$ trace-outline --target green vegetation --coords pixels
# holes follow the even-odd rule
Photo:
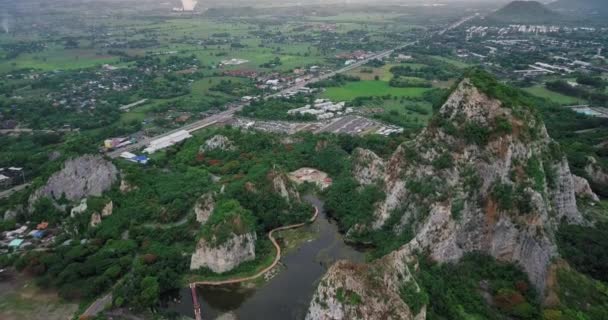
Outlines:
[[[417,315],[423,307],[429,304],[430,300],[428,295],[423,288],[419,288],[414,281],[410,281],[403,285],[399,289],[399,294],[401,298],[410,308],[413,314]]]
[[[287,113],[289,110],[303,107],[307,104],[311,104],[310,100],[302,96],[299,96],[294,99],[275,99],[255,101],[249,105],[244,107],[238,114],[245,117],[266,120],[302,121],[311,121],[316,120],[316,117],[312,115],[303,115],[299,114],[291,115]]]
[[[201,235],[207,242],[216,247],[221,245],[235,235],[240,236],[251,232],[255,230],[255,219],[249,211],[245,209],[235,200],[219,202],[209,220],[204,226]]]
[[[337,289],[336,294],[336,298],[339,302],[343,304],[354,305],[358,305],[362,303],[361,297],[355,292],[341,287]]]
[[[604,221],[593,227],[574,225],[562,224],[558,230],[557,238],[561,255],[578,271],[603,282],[608,282],[608,261],[605,260],[608,258],[608,239],[605,237],[604,232],[608,226]]]
[[[557,309],[553,309],[545,311],[548,320],[572,320],[586,320],[605,319],[608,315],[608,288],[605,283],[593,280],[575,271],[564,268],[560,268],[557,273],[557,278],[559,285],[558,293],[560,300],[560,307]]]
[[[361,189],[356,181],[350,177],[342,177],[337,180],[327,192],[326,199],[327,197],[326,206],[330,215],[338,220],[341,230],[347,231],[357,224],[363,224],[370,223],[373,218],[373,213],[375,209],[375,203],[382,199],[384,195],[382,191],[377,186],[367,186]],[[353,197],[344,197],[348,194]]]
[[[585,100],[572,97],[568,96],[552,91],[548,90],[544,85],[537,85],[532,87],[526,88],[524,90],[533,95],[542,98],[544,98],[561,105],[573,105],[584,104]]]
[[[334,87],[328,88],[324,94],[325,97],[335,101],[351,101],[358,97],[364,97],[373,96],[377,97],[391,95],[389,96],[400,97],[417,98],[422,97],[423,93],[429,90],[428,88],[395,88],[390,86],[387,82],[381,81],[373,81],[364,81],[350,82],[340,87]]]
[[[412,301],[424,301],[425,296],[431,297],[427,309],[427,318],[431,320],[450,319],[507,319],[511,318],[520,319],[540,319],[540,310],[536,298],[536,294],[529,283],[525,274],[515,266],[501,263],[490,257],[478,254],[468,254],[455,264],[437,264],[429,263],[427,259],[421,258],[422,263],[416,278],[423,291]],[[486,299],[492,299],[493,306],[487,303]],[[414,289],[410,288],[405,293],[412,293]]]

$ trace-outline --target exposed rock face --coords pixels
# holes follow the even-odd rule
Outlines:
[[[368,277],[368,273],[381,272],[377,265],[357,265],[344,261],[339,261],[330,268],[322,280],[311,302],[306,320],[329,319],[380,319],[411,320],[415,318],[410,309],[403,301],[392,287],[387,287],[381,279]],[[420,313],[424,314],[424,310]]]
[[[385,167],[384,161],[374,153],[368,150],[358,148],[353,151],[353,177],[362,185],[367,185],[375,183],[384,179]]]
[[[271,183],[273,191],[278,194],[289,202],[293,201],[300,202],[300,197],[299,192],[286,173],[281,172],[274,170],[269,172],[267,178]]]
[[[608,172],[599,164],[595,158],[589,156],[587,166],[585,167],[585,171],[594,190],[599,194],[604,197],[608,197]]]
[[[120,187],[119,188],[122,193],[127,193],[137,189],[137,186],[134,186],[124,179],[122,179],[120,183]]]
[[[101,215],[101,216],[105,218],[106,217],[111,216],[113,212],[113,201],[111,201],[107,203],[102,210]]]
[[[214,192],[209,192],[200,197],[196,203],[194,209],[196,215],[196,219],[199,223],[204,224],[208,221],[215,207]]]
[[[88,208],[87,199],[85,198],[86,199],[82,199],[79,205],[72,208],[70,214],[72,218],[76,217],[76,216],[81,214],[85,212]]]
[[[583,198],[587,198],[595,202],[599,202],[600,201],[598,196],[594,193],[590,186],[589,182],[585,179],[581,177],[574,175],[572,176],[573,180],[574,186],[576,196]]]
[[[204,267],[208,268],[216,273],[223,273],[231,270],[243,262],[250,261],[255,259],[255,246],[256,236],[254,232],[241,235],[233,235],[230,239],[218,246],[213,246],[203,239],[199,240],[195,253],[192,255],[190,269],[195,270]]]
[[[100,214],[98,213],[94,213],[91,215],[90,226],[93,227],[97,227],[102,222],[102,218]]]
[[[226,137],[222,135],[216,135],[206,141],[200,148],[199,152],[205,152],[215,150],[231,151],[235,150],[235,146],[234,146],[232,141]]]
[[[100,156],[88,155],[66,161],[62,170],[52,175],[44,186],[37,190],[30,198],[30,204],[33,205],[39,198],[48,197],[57,200],[64,195],[67,200],[74,201],[78,201],[89,196],[101,196],[103,192],[109,190],[118,178],[118,169],[110,162],[105,160]]]
[[[510,108],[481,92],[465,79],[452,94],[425,130],[413,141],[401,145],[386,164],[380,165],[380,159],[368,154],[372,151],[358,152],[377,163],[372,166],[356,166],[359,182],[368,183],[381,175],[386,198],[376,206],[375,220],[368,228],[389,227],[397,233],[406,228],[412,228],[417,236],[398,250],[373,263],[367,270],[382,270],[382,272],[367,272],[362,276],[348,278],[349,271],[335,265],[321,283],[315,297],[327,296],[338,284],[323,282],[332,279],[350,279],[350,287],[362,286],[369,296],[390,297],[385,290],[397,292],[400,285],[411,280],[408,265],[416,263],[416,252],[427,252],[431,258],[439,262],[457,261],[467,252],[483,252],[503,261],[518,264],[524,270],[543,298],[549,268],[552,261],[558,254],[554,238],[558,224],[563,219],[573,223],[583,223],[583,218],[577,209],[575,191],[576,182],[565,158],[548,135],[542,122],[526,107],[515,106]],[[321,310],[312,302],[308,319],[350,319],[349,315],[361,314],[373,306],[377,310],[397,305],[389,298],[381,308],[373,301],[356,306],[337,305],[325,299],[323,303],[333,308]],[[385,225],[394,214],[401,218],[395,225]],[[385,319],[371,313],[368,319]],[[370,285],[370,279],[376,279],[380,284]]]

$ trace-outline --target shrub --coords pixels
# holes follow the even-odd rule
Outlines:
[[[489,139],[490,132],[488,128],[478,123],[472,122],[467,122],[463,129],[463,136],[467,143],[473,143],[482,146],[486,145],[488,143]]]

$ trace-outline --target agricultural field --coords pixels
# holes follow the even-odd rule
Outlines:
[[[568,105],[585,104],[586,102],[585,100],[574,97],[568,96],[549,90],[543,85],[537,85],[532,87],[526,88],[524,90],[536,96],[547,99],[553,102],[557,103],[561,105]]]
[[[397,88],[389,86],[388,82],[384,81],[368,80],[366,81],[362,81],[350,82],[341,87],[335,87],[327,88],[323,96],[334,101],[350,101],[360,97],[378,97],[390,95],[396,97],[419,98],[427,91],[431,89],[427,88]]]

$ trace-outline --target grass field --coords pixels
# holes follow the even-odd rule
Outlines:
[[[209,89],[223,80],[229,80],[235,82],[247,82],[248,80],[242,78],[232,77],[210,77],[197,81],[192,84],[191,94],[180,97],[168,99],[154,99],[140,106],[133,108],[128,112],[122,113],[120,121],[123,123],[128,123],[135,120],[140,122],[147,118],[149,112],[157,106],[181,99],[184,100],[187,105],[195,104],[208,97],[211,95],[218,96],[224,96],[227,98],[231,98],[223,93],[210,91]]]
[[[369,81],[350,82],[342,87],[335,87],[327,88],[324,96],[335,101],[349,101],[358,97],[377,96],[383,96],[390,95],[400,97],[420,97],[427,91],[431,89],[427,88],[397,88],[391,87],[386,81],[376,81],[373,80]]]
[[[583,104],[587,102],[583,99],[581,99],[564,95],[559,93],[548,90],[544,85],[538,85],[529,88],[525,88],[524,90],[536,96],[550,100],[561,105],[570,105]]]
[[[71,70],[99,66],[106,64],[114,64],[120,60],[116,57],[102,54],[92,50],[56,50],[52,49],[37,53],[31,54],[24,54],[15,59],[10,60],[0,63],[0,72],[7,72],[11,70],[29,68],[45,71],[62,70]]]
[[[430,56],[434,59],[450,64],[458,68],[462,68],[462,69],[470,67],[471,65],[467,63],[454,59],[449,58],[440,56]]]
[[[78,305],[74,303],[68,303],[59,298],[56,292],[43,290],[37,287],[32,279],[26,277],[21,275],[13,274],[10,279],[0,282],[0,319],[7,320],[15,320],[30,319],[34,320],[53,319],[71,319],[78,308]]]

